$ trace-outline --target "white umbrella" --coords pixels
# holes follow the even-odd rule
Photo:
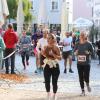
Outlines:
[[[48,21],[47,20],[47,11],[46,7],[47,9],[46,5],[46,1],[48,0],[40,0],[39,6],[39,10],[38,14],[37,23],[39,25],[47,25]]]
[[[5,21],[6,16],[10,15],[9,14],[7,3],[7,1],[5,0],[0,0],[0,25],[1,27],[4,23],[4,19]]]
[[[21,35],[23,28],[24,18],[23,5],[22,0],[19,0],[17,12],[17,32],[20,36]]]
[[[63,0],[62,4],[61,15],[61,38],[64,38],[65,37],[65,33],[67,30],[68,21],[67,18],[68,20],[67,12],[68,14],[67,9],[66,0]]]
[[[83,18],[79,18],[75,20],[74,23],[74,27],[79,28],[89,27],[93,25],[93,22],[87,19]]]

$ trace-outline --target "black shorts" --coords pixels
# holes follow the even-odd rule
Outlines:
[[[70,56],[72,56],[72,50],[68,51],[64,51],[62,54],[64,59],[66,59]]]

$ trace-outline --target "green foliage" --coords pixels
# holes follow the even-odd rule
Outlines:
[[[25,23],[28,23],[32,21],[33,17],[31,13],[30,12],[31,6],[32,6],[29,0],[22,0],[23,2],[23,8],[25,20]],[[16,19],[17,17],[17,12],[18,4],[19,0],[7,0],[9,12],[10,12],[9,18],[11,18]]]
[[[25,16],[25,22],[27,23],[32,21],[32,17],[33,18],[31,13],[30,12],[31,6],[32,6],[30,2],[28,1],[30,0],[23,0],[23,8]]]
[[[90,30],[90,32],[89,36],[91,41],[94,42],[94,38],[97,39],[99,32],[98,28],[93,25]]]
[[[10,15],[9,13],[9,18],[15,19],[17,15],[17,0],[7,0],[8,7],[9,11]]]

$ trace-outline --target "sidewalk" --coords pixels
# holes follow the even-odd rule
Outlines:
[[[30,57],[30,65],[28,66],[27,67],[26,71],[23,71],[23,67],[21,63],[21,58],[22,57],[18,56],[16,58],[16,67],[20,72],[21,76],[22,75],[25,75],[27,78],[27,80],[20,83],[19,81],[18,83],[7,80],[8,81],[2,80],[0,77],[0,100],[46,100],[45,84],[43,83],[44,79],[43,74],[39,75],[38,75],[34,73],[35,67],[35,59],[34,57]],[[56,100],[100,100],[100,67],[98,66],[97,65],[97,61],[92,61],[91,67],[90,84],[93,92],[89,93],[88,93],[86,89],[86,94],[88,94],[84,97],[81,97],[79,96],[81,92],[81,91],[78,78],[76,63],[76,60],[75,63],[74,61],[72,66],[74,73],[70,74],[72,73],[67,72],[67,74],[64,74],[63,72],[64,68],[63,64],[63,60],[61,61],[60,62],[60,76],[58,82],[58,99]],[[18,75],[16,78],[15,76],[15,80],[18,79],[20,81],[23,79],[23,76],[20,77],[19,79]],[[5,73],[5,70],[0,71],[0,72]],[[10,77],[11,80],[14,77]],[[16,73],[20,74],[17,72],[16,72]],[[11,84],[8,84],[9,83]],[[51,85],[52,87],[52,84]]]
[[[20,90],[8,88],[5,89],[1,88],[0,91],[0,100],[46,100],[46,92],[37,92],[29,90],[25,91],[27,90]],[[56,100],[100,100],[100,96],[87,95],[83,97],[79,96],[79,94],[75,94],[63,93],[58,93],[58,97],[57,95],[58,99]]]

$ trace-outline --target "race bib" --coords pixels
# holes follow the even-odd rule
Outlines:
[[[84,55],[78,55],[78,61],[81,62],[85,62],[86,60],[86,56]]]

